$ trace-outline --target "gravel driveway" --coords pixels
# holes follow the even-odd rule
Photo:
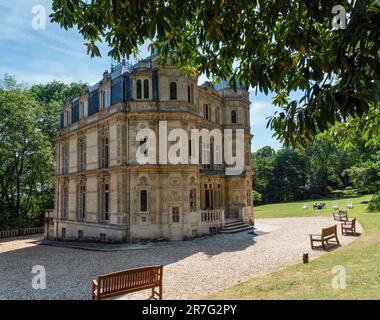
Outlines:
[[[319,233],[322,227],[330,226],[336,223],[329,217],[312,217],[309,218],[256,219],[256,237],[250,232],[243,232],[229,235],[221,234],[191,241],[159,243],[145,249],[104,252],[39,245],[40,236],[4,240],[0,241],[0,299],[90,299],[90,283],[97,275],[145,265],[164,264],[164,299],[196,299],[234,285],[250,278],[272,272],[291,264],[301,262],[303,252],[309,252],[311,259],[321,255],[323,251],[311,251],[308,233]],[[35,275],[31,273],[33,265],[42,265],[46,268],[47,286],[46,290],[34,290],[31,285],[32,279]],[[121,299],[144,299],[149,296],[146,292],[121,297]],[[354,237],[339,236],[340,241],[344,245],[354,240]],[[359,224],[358,232],[362,232]]]

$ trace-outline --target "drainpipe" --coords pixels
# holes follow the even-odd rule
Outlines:
[[[129,222],[128,231],[127,242],[131,242],[131,229],[132,221],[131,216],[132,218],[131,211],[131,192],[130,185],[131,187],[130,178],[130,169],[128,165],[129,163],[129,129],[130,131],[129,122],[129,118],[127,115],[127,163],[128,183],[128,206]]]

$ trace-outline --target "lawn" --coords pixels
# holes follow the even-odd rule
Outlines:
[[[368,212],[363,201],[368,201],[372,196],[364,196],[354,198],[346,198],[337,200],[325,199],[318,200],[327,204],[327,209],[319,210],[312,210],[312,201],[308,202],[308,209],[302,209],[303,202],[298,202],[267,205],[260,206],[255,208],[255,218],[261,218],[313,216],[320,215],[331,215],[333,211],[331,205],[333,201],[337,202],[341,209],[345,209],[346,201],[353,201],[354,209],[348,209],[349,218],[357,217],[364,230],[362,235],[355,241],[348,245],[329,252],[307,264],[299,264],[287,267],[277,272],[261,277],[257,277],[205,298],[210,299],[380,299],[380,212]],[[346,289],[332,289],[332,279],[337,275],[332,273],[333,267],[339,265],[344,266],[346,273]]]

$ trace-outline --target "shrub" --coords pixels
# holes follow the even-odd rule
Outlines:
[[[262,194],[261,194],[258,192],[254,190],[253,189],[252,193],[254,204],[256,204],[257,205],[262,203]]]
[[[380,211],[380,192],[374,194],[371,200],[369,201],[368,208],[369,211]]]

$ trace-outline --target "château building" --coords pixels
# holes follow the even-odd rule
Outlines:
[[[62,110],[60,128],[56,140],[56,164],[55,209],[48,212],[46,234],[48,239],[117,242],[128,242],[159,239],[182,240],[218,231],[230,231],[246,229],[248,223],[253,223],[252,194],[252,179],[250,149],[251,144],[248,90],[239,85],[236,90],[229,87],[226,81],[215,85],[207,81],[198,87],[198,79],[187,76],[173,64],[157,65],[157,55],[153,55],[132,66],[124,62],[111,68],[111,72],[104,72],[102,80],[92,87],[84,87],[81,96],[67,100]],[[188,132],[192,129],[244,129],[244,169],[240,175],[225,175],[225,164],[140,164],[136,159],[136,150],[145,141],[136,141],[137,131],[148,127],[158,133],[159,121],[167,121],[168,129],[181,128]],[[200,155],[207,154],[211,159],[214,155],[212,142],[200,144]],[[189,156],[193,152],[189,142]]]

